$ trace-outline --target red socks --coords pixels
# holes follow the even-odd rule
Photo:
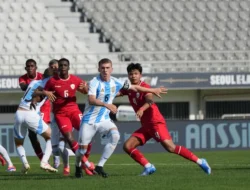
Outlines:
[[[176,145],[176,147],[174,153],[179,155],[187,159],[196,163],[198,159],[199,158],[195,155],[193,153],[183,146]]]
[[[133,148],[129,150],[129,155],[138,163],[143,166],[144,166],[149,163],[149,162],[139,150],[135,148]]]

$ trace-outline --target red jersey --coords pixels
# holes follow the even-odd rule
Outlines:
[[[20,83],[31,84],[29,83],[33,80],[39,80],[43,79],[43,74],[38,72],[37,71],[36,76],[34,79],[29,78],[27,74],[25,74],[20,77],[19,78],[19,85]]]
[[[143,126],[147,126],[148,123],[165,123],[165,119],[164,118],[160,112],[156,104],[154,102],[149,108],[145,110],[143,115],[141,118],[142,127]],[[133,108],[136,113],[146,102],[145,95],[148,93],[136,92],[132,90],[121,90],[120,92],[124,95],[128,95],[129,101]],[[144,82],[142,82],[141,81],[140,86],[147,88],[151,88],[149,87],[151,86]]]
[[[75,108],[79,109],[77,104],[76,103],[76,92],[79,87],[80,84],[83,80],[78,77],[73,75],[69,75],[68,79],[62,79],[58,77],[60,76],[55,76],[48,80],[48,82],[46,84],[44,89],[48,91],[52,91],[56,92],[53,94],[56,96],[56,100],[53,103],[53,112],[56,113],[63,112],[67,112]]]

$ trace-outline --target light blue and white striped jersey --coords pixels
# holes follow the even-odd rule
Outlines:
[[[89,83],[89,86],[88,95],[95,95],[97,99],[103,102],[108,104],[112,104],[114,99],[116,95],[122,88],[125,89],[129,89],[130,85],[129,85],[128,81],[122,81],[114,77],[110,77],[110,81],[106,82],[101,80],[100,76],[96,76],[98,77],[94,77]],[[101,106],[90,105],[88,101],[89,100],[87,100],[84,111],[82,121],[82,123],[86,123],[91,124],[102,122],[100,121],[110,120],[109,114],[110,112],[111,111],[106,108]]]
[[[45,85],[50,78],[49,76],[48,78],[47,78],[40,80],[34,80],[30,83],[25,92],[23,97],[21,99],[21,103],[20,101],[19,107],[29,110],[30,110],[30,106],[32,98],[32,95],[36,89],[40,86],[40,87],[44,88]],[[43,105],[47,98],[46,97],[42,100],[44,101],[39,102],[36,106],[36,111],[39,112],[40,112],[40,109],[42,105]]]

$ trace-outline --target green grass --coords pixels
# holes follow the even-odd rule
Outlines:
[[[212,168],[212,174],[209,176],[204,173],[200,168],[193,163],[186,160],[178,156],[166,153],[145,154],[150,161],[155,164],[157,171],[153,175],[144,177],[138,176],[142,171],[142,167],[140,166],[125,154],[114,154],[107,163],[104,169],[109,173],[110,177],[105,179],[98,176],[89,177],[88,175],[81,179],[74,179],[74,157],[71,158],[71,176],[65,178],[62,174],[62,167],[60,167],[59,172],[55,174],[46,172],[39,169],[39,160],[35,157],[29,157],[28,159],[32,168],[27,175],[20,175],[21,164],[18,158],[13,158],[13,159],[18,171],[12,174],[5,172],[5,168],[0,168],[0,190],[9,190],[13,189],[22,190],[38,190],[42,189],[65,190],[82,189],[86,190],[95,189],[112,189],[116,190],[129,189],[148,189],[152,190],[156,189],[177,190],[245,190],[250,190],[250,151],[230,151],[202,152],[197,152],[198,156],[207,158]],[[92,155],[90,159],[96,163],[99,159],[99,155]]]

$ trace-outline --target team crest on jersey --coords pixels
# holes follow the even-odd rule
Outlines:
[[[136,98],[139,98],[140,97],[140,93],[138,91],[136,94]]]
[[[102,87],[101,92],[104,92],[104,89]]]
[[[70,85],[71,89],[75,89],[75,84],[72,84]]]
[[[112,87],[111,90],[113,94],[115,91],[115,87]]]

